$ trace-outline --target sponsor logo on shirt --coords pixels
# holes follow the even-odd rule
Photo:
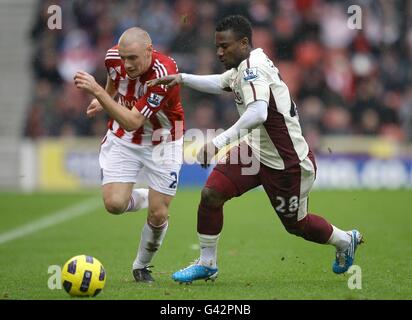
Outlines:
[[[253,67],[251,68],[246,68],[248,69],[244,70],[243,75],[244,80],[249,81],[253,81],[258,78],[258,71],[257,67]]]
[[[155,93],[151,93],[149,97],[147,99],[148,104],[152,107],[155,108],[160,106],[161,102],[162,101],[164,97],[156,94]]]

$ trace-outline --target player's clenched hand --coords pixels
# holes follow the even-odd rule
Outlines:
[[[172,87],[176,85],[180,84],[183,82],[181,74],[173,74],[175,75],[170,75],[154,79],[147,81],[147,86],[150,87],[151,87],[159,85],[165,85],[169,87]]]
[[[219,151],[213,143],[214,142],[208,142],[201,148],[197,155],[197,160],[203,168],[207,168],[210,164],[213,158],[218,152]]]
[[[93,99],[87,108],[86,113],[88,117],[94,117],[97,113],[102,111],[103,109],[103,108],[97,99]]]
[[[82,71],[80,71],[75,74],[74,78],[75,84],[77,88],[82,89],[91,94],[95,95],[98,91],[98,90],[102,89],[98,83],[96,82],[94,77],[86,72]]]

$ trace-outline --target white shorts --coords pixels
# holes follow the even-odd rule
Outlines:
[[[101,146],[99,157],[102,179],[102,185],[119,182],[122,183],[137,183],[140,185],[146,185],[155,190],[161,193],[173,196],[176,194],[179,175],[183,159],[183,138],[179,140],[160,144],[155,146],[137,145],[124,141],[116,136],[109,130],[105,137]]]

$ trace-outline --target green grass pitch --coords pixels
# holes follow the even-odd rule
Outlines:
[[[108,215],[103,209],[103,205],[89,213],[0,245],[0,299],[71,299],[64,290],[50,290],[47,285],[49,265],[63,265],[70,257],[80,254],[92,255],[99,259],[105,267],[107,274],[106,286],[102,293],[94,299],[119,299],[158,300],[191,299],[412,299],[412,226],[411,191],[313,191],[310,198],[310,211],[323,216],[340,228],[349,230],[356,227],[363,233],[366,241],[357,252],[355,263],[362,268],[362,289],[348,289],[348,281],[351,275],[334,275],[330,269],[334,258],[334,248],[307,242],[285,231],[262,191],[257,190],[230,201],[225,207],[224,229],[220,239],[218,252],[219,276],[215,283],[201,281],[195,282],[191,285],[180,285],[172,281],[171,274],[198,257],[196,226],[196,211],[201,190],[180,189],[171,207],[169,229],[162,247],[153,261],[155,283],[150,285],[134,283],[131,273],[131,264],[135,256],[142,226],[146,218],[146,211],[118,216]],[[92,197],[99,201],[100,195],[96,192],[76,193],[38,193],[27,195],[12,193],[0,193],[0,236],[6,232]]]

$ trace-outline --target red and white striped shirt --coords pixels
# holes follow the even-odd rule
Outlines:
[[[118,103],[129,109],[135,107],[141,114],[147,118],[143,126],[134,131],[128,131],[121,127],[117,121],[113,119],[109,120],[108,127],[115,135],[123,140],[134,144],[143,145],[155,145],[166,139],[169,141],[179,140],[183,135],[184,131],[184,113],[180,96],[180,86],[175,86],[171,88],[167,88],[163,85],[147,88],[146,81],[171,74],[178,74],[178,69],[176,63],[173,59],[155,50],[152,55],[152,62],[147,72],[137,78],[133,79],[129,78],[125,69],[124,64],[119,55],[117,44],[106,52],[105,64],[109,77],[113,80],[118,93]]]

